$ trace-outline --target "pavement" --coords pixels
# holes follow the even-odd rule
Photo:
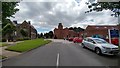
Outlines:
[[[3,42],[9,45],[8,46],[0,47],[0,55],[4,56],[8,58],[10,58],[21,54],[22,53],[10,51],[6,50],[5,49],[10,46],[13,46],[18,43],[22,42],[24,41],[19,41],[17,42]]]
[[[106,68],[110,68],[107,66],[118,66],[118,60],[120,56],[113,56],[101,55],[103,56],[98,55],[92,51],[91,50],[82,48],[80,44],[75,43],[67,41],[67,40],[58,39],[54,40],[56,39],[50,39],[50,40],[54,41],[50,43],[33,50],[25,53],[18,56],[13,57],[7,60],[2,62],[3,66],[106,66]]]

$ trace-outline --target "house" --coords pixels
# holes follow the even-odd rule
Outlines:
[[[27,37],[31,39],[36,39],[37,37],[37,31],[34,27],[34,26],[31,25],[30,21],[26,22],[28,21],[24,21],[22,24],[18,24],[17,21],[13,21],[15,26],[16,26],[16,34],[15,32],[16,38],[22,38]],[[27,34],[24,36],[22,35],[21,30],[22,30]]]

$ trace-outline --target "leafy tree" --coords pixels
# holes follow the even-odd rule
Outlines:
[[[43,36],[43,32],[42,34],[41,32],[40,37],[43,38],[44,34]]]
[[[46,33],[45,32],[44,37],[49,38],[49,33]]]
[[[49,31],[49,32],[44,34],[44,37],[49,38],[53,38],[54,34],[53,35],[53,31]]]
[[[80,27],[78,27],[79,32],[82,31],[84,31],[84,29]]]
[[[70,26],[69,30],[73,30],[75,28],[71,27]]]
[[[43,33],[39,34],[38,33],[38,38],[43,38],[44,37]]]
[[[7,18],[11,17],[15,17],[13,16],[18,10],[19,12],[19,9],[14,7],[18,6],[18,2],[2,2],[2,26],[3,28],[6,24],[11,23],[6,21],[7,19]]]
[[[76,32],[84,31],[85,30],[80,27],[73,27],[75,28],[71,27],[70,26],[69,30],[72,30]]]
[[[15,30],[15,26],[14,26],[10,23],[9,23],[3,27],[2,32],[2,36],[4,36],[7,40],[10,39],[10,38],[16,29]]]
[[[74,27],[74,31],[77,32],[79,32],[77,27]]]
[[[15,17],[13,15],[20,9],[15,8],[18,4],[18,2],[2,2],[2,11],[1,10],[0,12],[2,12],[2,36],[4,37],[5,35],[7,40],[11,35],[12,35],[15,30],[15,26],[13,24],[10,19],[7,18],[11,17]]]
[[[52,38],[53,38],[54,34],[53,35],[53,31],[50,31],[49,33],[49,37]]]
[[[114,12],[115,13],[110,15],[113,16],[118,17],[120,14],[120,2],[98,2],[96,3],[85,3],[89,6],[87,7],[91,10],[84,12],[87,13],[94,11],[98,12],[101,11],[105,10],[109,10]]]

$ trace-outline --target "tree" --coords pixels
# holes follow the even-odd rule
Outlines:
[[[69,30],[74,30],[72,31],[79,32],[83,31],[85,30],[80,27],[73,27],[75,28],[71,27],[70,26]]]
[[[11,23],[6,21],[9,17],[15,17],[13,16],[18,10],[19,12],[19,9],[14,7],[18,6],[18,2],[2,2],[2,29],[6,24]]]
[[[54,34],[53,35],[53,31],[50,31],[49,33],[49,37],[52,38],[53,38]]]
[[[15,30],[15,26],[13,24],[10,19],[7,18],[11,17],[15,17],[13,15],[20,9],[18,9],[14,7],[18,6],[18,2],[2,2],[2,34],[3,38],[5,35],[7,40],[11,35],[12,35]]]
[[[84,29],[80,27],[78,27],[79,32],[82,31],[84,31]]]
[[[73,27],[70,27],[69,30],[73,30]]]
[[[44,37],[43,33],[39,34],[38,33],[38,38],[43,38]]]
[[[10,23],[9,23],[3,27],[2,32],[2,36],[3,36],[8,40],[9,38],[10,40],[13,34],[16,29],[15,30],[15,26],[14,26]]]
[[[87,13],[94,11],[98,12],[101,11],[105,10],[109,10],[114,12],[115,13],[110,15],[113,16],[118,17],[120,14],[120,2],[98,2],[96,3],[85,3],[89,6],[87,7],[91,10],[84,12]]]
[[[49,38],[49,33],[45,33],[44,36],[45,38]]]

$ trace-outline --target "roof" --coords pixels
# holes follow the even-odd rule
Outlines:
[[[26,20],[21,24],[25,23],[29,25],[30,26],[32,26],[30,27],[36,30],[33,25],[30,24],[30,22],[27,22]]]
[[[86,29],[118,29],[117,25],[88,25]]]

